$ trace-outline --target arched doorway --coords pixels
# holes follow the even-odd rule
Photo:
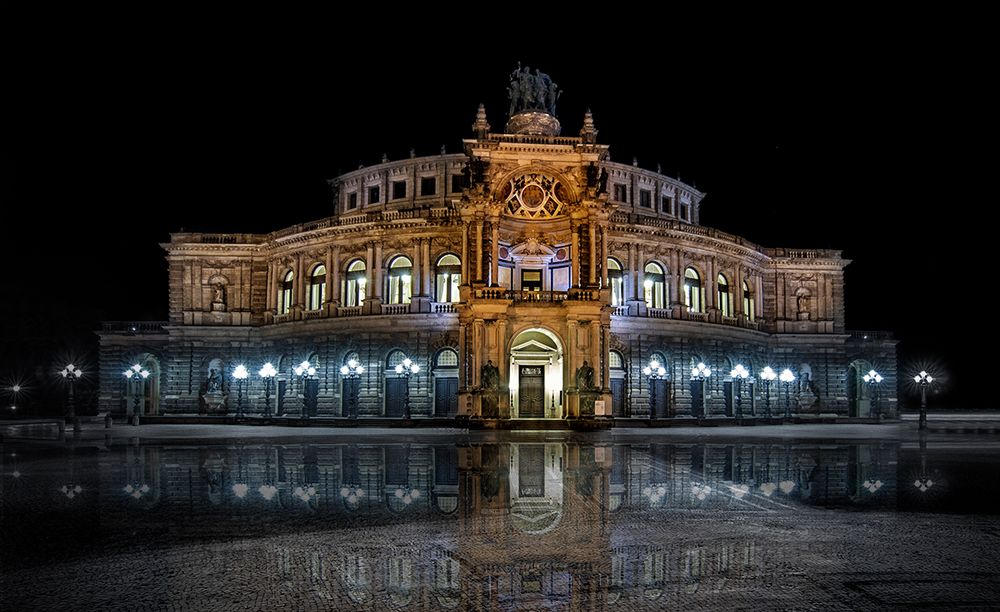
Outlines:
[[[563,370],[562,343],[556,334],[543,328],[533,328],[518,333],[510,345],[510,370],[509,385],[511,400],[511,417],[516,418],[561,418],[563,411]]]
[[[846,378],[846,388],[848,407],[850,417],[867,417],[872,416],[871,400],[868,387],[864,382],[862,377],[872,368],[868,362],[863,360],[855,360],[848,368]]]

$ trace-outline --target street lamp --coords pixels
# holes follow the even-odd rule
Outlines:
[[[664,378],[666,374],[666,370],[657,359],[653,358],[646,367],[643,368],[642,372],[649,380],[650,391],[649,402],[649,419],[655,418],[656,400],[656,381]]]
[[[243,387],[244,381],[249,377],[249,372],[244,364],[239,364],[234,369],[232,374],[233,378],[237,380],[238,392],[238,398],[236,419],[243,418]]]
[[[10,388],[12,399],[12,403],[10,409],[12,412],[17,410],[17,403],[19,394],[24,390],[20,384],[13,384]]]
[[[785,419],[790,418],[790,389],[791,385],[796,379],[795,375],[791,371],[791,370],[787,368],[780,373],[779,378],[780,382],[784,384],[786,393],[785,404]]]
[[[264,418],[270,418],[270,408],[271,388],[272,382],[277,373],[277,371],[271,362],[266,362],[259,371],[258,374],[265,382],[265,397]]]
[[[132,421],[132,426],[138,426],[140,417],[140,397],[144,395],[144,384],[146,379],[150,374],[150,372],[137,363],[124,371],[124,375],[127,380],[135,383],[133,387],[134,395],[134,401]]]
[[[311,365],[309,361],[304,361],[297,366],[293,370],[296,375],[300,377],[303,397],[302,419],[308,419],[310,410],[314,408],[312,404],[315,398],[310,401],[309,393],[311,393],[307,386],[308,381],[314,377],[317,371],[315,367]]]
[[[764,381],[765,391],[765,408],[766,418],[771,418],[770,385],[777,378],[777,374],[770,366],[766,366],[760,373],[760,378]]]
[[[696,379],[700,382],[701,410],[701,416],[705,417],[705,404],[706,406],[705,393],[706,381],[712,375],[712,370],[702,362],[699,362],[696,366],[692,368],[692,378]]]
[[[735,388],[734,394],[736,407],[736,419],[743,419],[742,406],[742,399],[740,394],[742,382],[746,380],[750,375],[748,370],[741,364],[737,364],[730,372],[730,376],[733,380]]]
[[[68,364],[60,373],[69,386],[67,397],[67,408],[68,416],[71,420],[73,425],[74,431],[79,429],[79,422],[76,416],[74,396],[74,386],[83,374],[81,370],[77,368],[72,364]]]
[[[874,414],[877,418],[881,419],[881,415],[879,403],[879,384],[882,382],[883,378],[878,372],[873,369],[862,377],[863,381],[869,385],[869,394]]]
[[[405,358],[402,363],[396,365],[395,370],[396,374],[405,378],[404,407],[404,419],[408,420],[411,418],[410,411],[409,377],[413,374],[417,374],[420,370],[420,366],[412,362],[409,358]]]
[[[920,386],[921,402],[919,418],[919,430],[926,430],[927,425],[926,402],[926,396],[928,387],[933,383],[934,378],[925,371],[921,370],[919,374],[913,377],[914,381]]]
[[[364,373],[365,369],[356,359],[352,358],[339,369],[344,380],[344,394],[347,399],[347,417],[357,418],[359,383],[359,376]]]

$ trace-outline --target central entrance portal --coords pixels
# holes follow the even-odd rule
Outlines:
[[[535,328],[523,331],[515,336],[510,348],[509,358],[511,363],[509,386],[511,398],[511,417],[516,418],[561,418],[563,414],[563,366],[562,343],[555,333],[545,329]]]
[[[544,369],[540,366],[532,366],[520,365],[519,370],[519,410],[521,418],[541,418],[545,416]]]

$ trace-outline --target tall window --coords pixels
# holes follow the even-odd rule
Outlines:
[[[747,281],[743,280],[743,312],[749,321],[755,321],[755,298]]]
[[[294,282],[294,271],[288,271],[280,284],[278,292],[278,315],[288,314],[290,310],[292,301],[292,294]]]
[[[421,185],[421,196],[432,196],[436,194],[436,177],[422,177],[420,185]]]
[[[436,302],[457,302],[459,299],[459,287],[461,283],[461,263],[458,257],[452,254],[445,254],[438,259],[436,269]]]
[[[360,260],[355,260],[349,264],[345,277],[344,306],[349,307],[361,306],[365,300],[366,292],[366,267],[364,261]]]
[[[627,193],[626,186],[623,184],[614,184],[614,199],[617,201],[624,202],[626,201]]]
[[[685,271],[684,285],[685,299],[685,304],[690,312],[704,312],[703,301],[703,290],[699,274],[695,269],[689,267]]]
[[[613,350],[609,352],[609,369],[616,370],[620,370],[624,369],[624,360],[622,355],[617,351]]]
[[[732,307],[730,291],[728,281],[724,275],[720,273],[717,279],[718,308],[721,310],[722,316],[731,317],[732,315]]]
[[[358,202],[358,196],[357,192],[353,192],[348,195],[348,201],[347,206],[348,210],[352,210],[357,208]]]
[[[661,196],[661,212],[673,215],[673,199],[669,196]]]
[[[646,208],[652,208],[652,195],[651,191],[643,189],[644,190],[640,190],[640,206]]]
[[[380,201],[380,186],[373,186],[368,188],[368,204],[374,204]]]
[[[404,199],[406,196],[406,181],[394,181],[392,184],[392,195],[393,199]]]
[[[326,269],[323,264],[315,266],[310,277],[310,282],[306,308],[308,310],[316,310],[321,308],[326,298]]]
[[[607,262],[609,283],[611,291],[611,300],[612,306],[618,306],[624,303],[623,287],[624,287],[623,273],[621,265],[616,259],[609,258]]]
[[[680,212],[679,217],[684,221],[690,221],[690,205],[686,203],[682,203],[680,206]]]
[[[412,288],[412,263],[408,257],[400,256],[392,260],[389,267],[389,288],[388,303],[393,304],[409,304],[411,300]]]
[[[654,262],[649,262],[644,269],[644,282],[643,280],[645,302],[648,308],[665,308],[666,297],[665,284],[665,276],[663,268],[658,264]]]

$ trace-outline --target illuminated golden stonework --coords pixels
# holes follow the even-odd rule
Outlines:
[[[561,131],[561,126],[559,120],[553,115],[540,111],[530,110],[528,111],[523,111],[512,116],[509,120],[506,127],[506,132],[511,134],[558,136]]]
[[[518,176],[511,179],[501,192],[501,198],[505,204],[506,212],[512,216],[533,219],[558,217],[563,211],[563,199],[564,191],[558,180],[543,174],[531,173]]]

